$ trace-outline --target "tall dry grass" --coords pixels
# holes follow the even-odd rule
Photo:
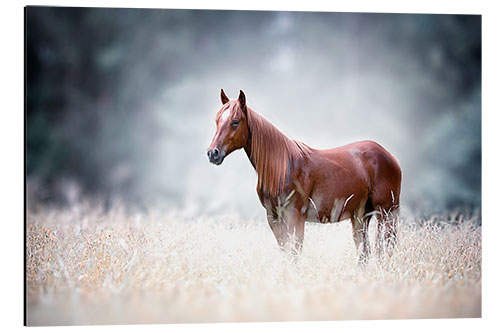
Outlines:
[[[118,209],[105,213],[98,209],[48,210],[28,214],[26,230],[27,244],[26,270],[27,278],[27,320],[29,325],[53,325],[200,322],[417,318],[481,317],[481,230],[479,216],[435,216],[425,221],[403,218],[399,231],[399,243],[392,259],[380,262],[372,257],[366,267],[358,267],[349,222],[327,225],[307,224],[303,252],[296,262],[290,260],[278,249],[271,231],[264,221],[246,221],[231,217],[190,218],[174,212],[163,214],[153,212],[143,215],[126,213]],[[373,220],[369,234],[373,244],[375,229]]]

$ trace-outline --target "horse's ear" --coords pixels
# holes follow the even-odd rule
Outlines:
[[[222,104],[224,105],[225,104],[229,101],[229,99],[226,95],[223,89],[221,89],[220,95]]]
[[[246,98],[244,93],[241,89],[239,95],[238,100],[243,111],[246,112]]]

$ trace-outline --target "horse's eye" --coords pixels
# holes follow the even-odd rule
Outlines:
[[[238,120],[234,120],[231,124],[231,125],[236,127],[237,126],[239,125],[239,121]]]

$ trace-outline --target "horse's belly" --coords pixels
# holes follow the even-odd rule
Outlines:
[[[334,199],[333,202],[327,203],[320,200],[314,200],[309,197],[309,203],[306,216],[306,221],[311,222],[327,223],[338,222],[351,218],[351,213],[346,210],[347,204],[351,198],[342,198]]]

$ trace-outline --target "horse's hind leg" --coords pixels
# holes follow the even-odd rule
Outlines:
[[[387,254],[389,257],[392,256],[394,249],[397,243],[397,230],[399,219],[399,208],[394,206],[386,210],[381,207],[377,207],[377,218],[378,222],[377,224],[376,247],[376,253],[379,258],[384,254]]]
[[[367,263],[370,253],[370,246],[368,236],[368,231],[369,223],[371,216],[367,216],[360,218],[355,216],[351,218],[352,227],[354,243],[357,251],[361,251],[358,261],[360,265],[364,265]]]

